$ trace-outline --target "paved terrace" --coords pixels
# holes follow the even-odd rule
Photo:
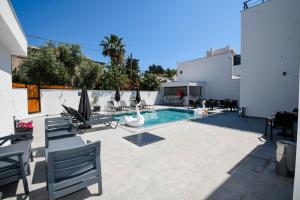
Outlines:
[[[101,140],[102,144],[101,155],[103,190],[103,195],[97,196],[97,184],[85,189],[61,199],[90,199],[129,200],[159,200],[163,199],[174,200],[217,199],[264,199],[292,199],[293,180],[275,175],[274,171],[275,165],[275,148],[273,144],[260,137],[265,125],[262,119],[240,118],[234,113],[225,113],[200,120],[192,121],[182,121],[148,129],[148,132],[166,139],[143,147],[137,146],[121,138],[141,131],[134,131],[122,128],[99,130],[82,135],[84,140]],[[47,191],[45,185],[44,136],[44,118],[35,118],[34,123],[34,138],[33,145],[35,160],[31,165],[31,176],[28,176],[30,192],[29,196],[24,195],[22,182],[0,188],[5,194],[4,199],[36,199],[40,200],[47,199]]]

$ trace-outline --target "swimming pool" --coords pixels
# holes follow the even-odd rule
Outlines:
[[[141,113],[144,117],[145,119],[145,123],[143,127],[147,127],[150,126],[169,122],[173,122],[181,120],[194,118],[194,112],[193,110],[181,109],[177,109],[171,108],[169,109],[164,109],[153,111],[142,111]],[[121,124],[125,124],[124,120],[124,116],[126,115],[130,115],[131,116],[136,117],[136,112],[132,112],[128,113],[116,114],[114,118],[119,119]]]

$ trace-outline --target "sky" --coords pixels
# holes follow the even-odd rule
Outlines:
[[[102,49],[99,45],[104,36],[115,34],[123,38],[126,48],[126,57],[132,53],[133,57],[140,60],[140,66],[141,70],[146,70],[150,64],[158,64],[166,68],[176,68],[176,62],[193,59],[205,56],[207,50],[211,48],[221,48],[229,45],[238,52],[240,51],[240,15],[243,0],[228,0],[224,1],[218,0],[31,0],[12,0],[12,4],[26,35],[27,34],[58,41],[80,44],[85,55],[97,61],[108,62],[109,58],[102,56]],[[29,45],[40,45],[46,42],[44,41],[27,37]]]

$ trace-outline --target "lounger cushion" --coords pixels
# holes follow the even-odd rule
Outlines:
[[[30,157],[31,141],[32,140],[27,140],[29,141],[25,141],[14,144],[0,148],[0,155],[3,153],[7,153],[19,151],[24,152],[23,155],[23,159],[24,165],[28,163]],[[19,164],[18,156],[13,156],[6,159],[0,159],[0,173],[11,169],[17,168]],[[1,180],[1,175],[0,178]]]

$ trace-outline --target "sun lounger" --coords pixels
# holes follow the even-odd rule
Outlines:
[[[152,109],[156,107],[153,105],[151,105],[147,104],[145,100],[141,100],[141,103],[142,109]]]
[[[114,106],[114,105],[113,101],[107,101],[106,108],[107,111],[118,111],[121,109],[118,107]]]
[[[119,123],[119,120],[116,119],[115,120],[113,115],[92,115],[88,121],[84,119],[78,111],[70,107],[67,107],[70,109],[77,121],[77,127],[82,127],[86,129],[92,126],[93,125],[104,124],[107,126],[109,126],[114,129],[115,127],[116,129]],[[116,124],[113,124],[113,122],[116,122]]]
[[[122,100],[121,99],[120,104],[121,109],[126,111],[130,110],[130,106],[127,106],[126,101]]]

